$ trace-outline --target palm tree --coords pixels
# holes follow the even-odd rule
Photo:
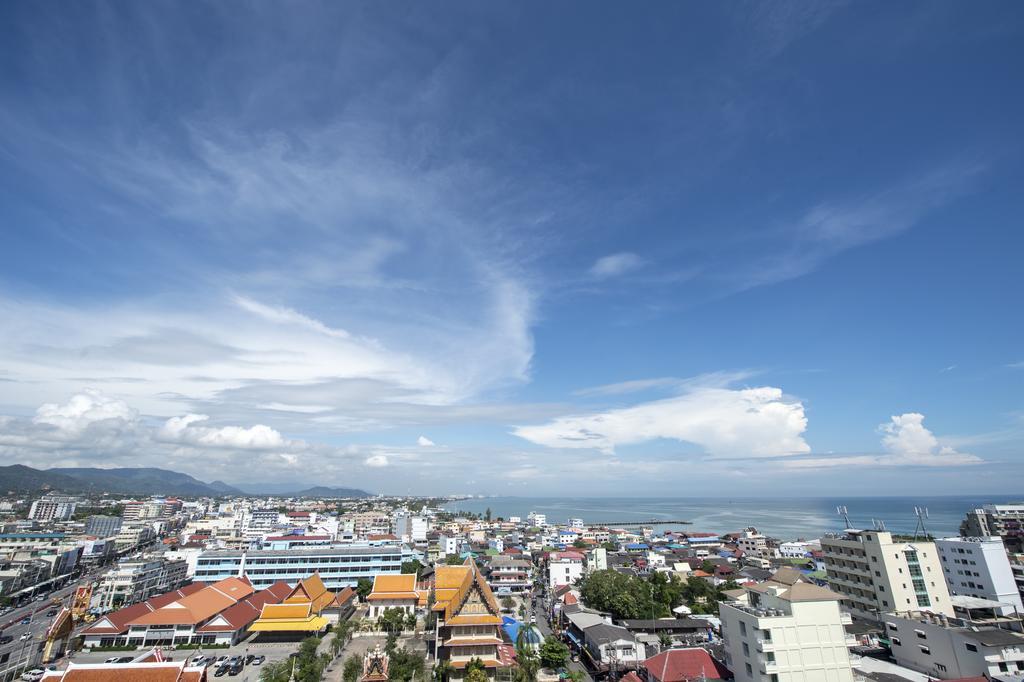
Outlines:
[[[451,674],[454,669],[449,660],[441,660],[436,663],[433,669],[433,678],[435,682],[448,682]]]

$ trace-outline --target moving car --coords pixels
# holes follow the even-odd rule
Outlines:
[[[31,632],[25,632],[20,636],[19,640],[22,641],[26,640],[31,639],[33,635],[32,634]]]

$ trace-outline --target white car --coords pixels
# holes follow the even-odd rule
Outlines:
[[[20,641],[31,639],[33,635],[32,634],[31,632],[25,632],[19,637]]]
[[[20,679],[29,682],[37,682],[43,678],[45,671],[38,668],[27,671],[21,675]]]

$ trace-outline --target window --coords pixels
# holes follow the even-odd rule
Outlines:
[[[892,637],[891,640],[892,644],[896,646],[901,646],[901,640],[897,637]]]
[[[969,643],[965,643],[966,650],[972,652],[977,652],[978,650],[977,646],[973,644]]]
[[[930,649],[928,646],[924,645],[919,645],[919,647],[922,653],[926,655],[930,655]]]
[[[747,676],[750,677],[752,676],[752,667],[750,663],[746,663],[745,666]]]
[[[946,672],[948,668],[944,665],[940,663],[935,663],[936,669],[940,672]]]

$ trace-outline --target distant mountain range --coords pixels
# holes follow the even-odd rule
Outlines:
[[[20,465],[0,466],[0,493],[11,492],[34,492],[51,490],[72,493],[109,493],[146,495],[209,496],[260,494],[255,492],[248,492],[219,480],[207,484],[186,474],[158,468],[57,468],[42,470]],[[357,489],[318,486],[296,492],[279,493],[287,496],[324,497],[370,497],[370,493]]]

